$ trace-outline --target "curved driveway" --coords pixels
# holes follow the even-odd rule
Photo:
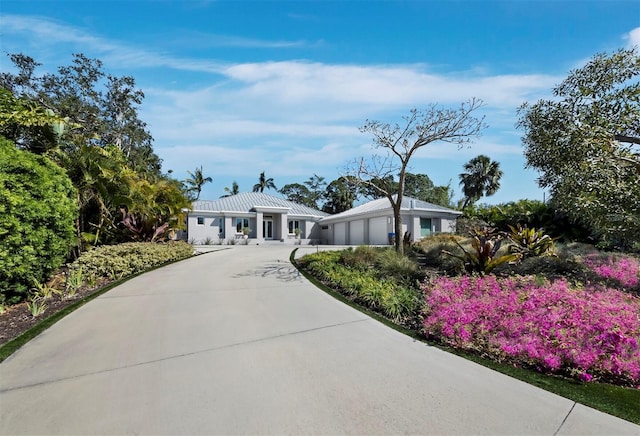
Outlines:
[[[0,435],[27,434],[476,434],[640,434],[640,427],[567,400],[406,337],[327,296],[301,277],[288,261],[292,246],[238,246],[203,255],[150,272],[124,283],[61,320],[0,365]]]

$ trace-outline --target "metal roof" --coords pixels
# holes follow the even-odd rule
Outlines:
[[[324,212],[281,198],[275,197],[268,194],[257,192],[247,192],[214,200],[201,200],[192,202],[192,212],[237,212],[241,213],[254,212],[256,208],[285,208],[289,209],[288,215],[301,216],[307,216],[324,217],[329,215]]]
[[[392,207],[388,198],[384,198],[376,199],[338,214],[333,215],[323,218],[321,222],[330,221],[337,221],[363,215],[373,215],[382,212],[392,212]],[[462,212],[420,200],[410,197],[403,197],[401,207],[401,212],[406,212],[411,210],[442,213],[454,215],[462,215]]]

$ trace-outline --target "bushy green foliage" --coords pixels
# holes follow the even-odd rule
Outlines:
[[[89,278],[93,280],[102,278],[113,280],[139,273],[148,269],[170,262],[186,258],[193,255],[193,246],[184,242],[171,242],[167,243],[127,243],[110,246],[102,246],[83,253],[70,267],[70,275],[77,271],[82,271],[82,275],[85,281]]]
[[[19,149],[11,142],[0,137],[0,303],[14,303],[26,298],[28,289],[34,281],[42,282],[46,280],[49,273],[62,265],[74,242],[74,221],[77,211],[75,200],[76,194],[71,182],[62,169],[46,158]]]
[[[299,261],[301,266],[324,283],[352,299],[374,310],[378,311],[397,322],[403,322],[417,314],[419,305],[419,290],[404,285],[382,271],[377,266],[381,256],[386,256],[387,251],[396,254],[392,249],[376,249],[368,247],[359,247],[354,250],[350,249],[341,252],[333,251],[322,252],[305,256]],[[355,259],[359,259],[363,263],[358,263]],[[402,266],[406,270],[407,264]]]
[[[509,253],[519,253],[522,258],[542,256],[554,255],[554,240],[548,235],[546,235],[542,229],[529,228],[525,225],[524,227],[517,223],[517,227],[509,226],[510,230],[509,238],[513,244],[509,246]]]

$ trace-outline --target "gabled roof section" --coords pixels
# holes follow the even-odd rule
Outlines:
[[[329,216],[322,219],[323,222],[328,221],[336,221],[364,215],[373,215],[377,213],[388,212],[392,212],[392,207],[390,202],[385,196],[384,198],[376,199],[341,213]],[[442,213],[454,215],[462,215],[462,212],[420,200],[410,197],[403,197],[401,207],[401,212],[406,212],[411,210]]]
[[[282,208],[289,209],[288,215],[323,217],[328,216],[327,213],[281,198],[275,197],[268,194],[257,192],[247,192],[214,200],[201,200],[192,202],[192,212],[238,212],[242,213],[251,212],[255,212],[255,208]]]

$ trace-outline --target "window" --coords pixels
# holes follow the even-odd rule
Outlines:
[[[300,231],[300,225],[298,220],[290,220],[288,224],[289,230],[289,234],[292,234],[296,232],[296,230]]]
[[[241,233],[243,232],[243,228],[249,228],[249,219],[247,218],[236,218],[236,231],[237,233]]]
[[[223,218],[219,218],[219,232],[220,234],[224,234],[224,222]]]
[[[197,224],[200,225],[204,225],[204,217],[197,217]]]

